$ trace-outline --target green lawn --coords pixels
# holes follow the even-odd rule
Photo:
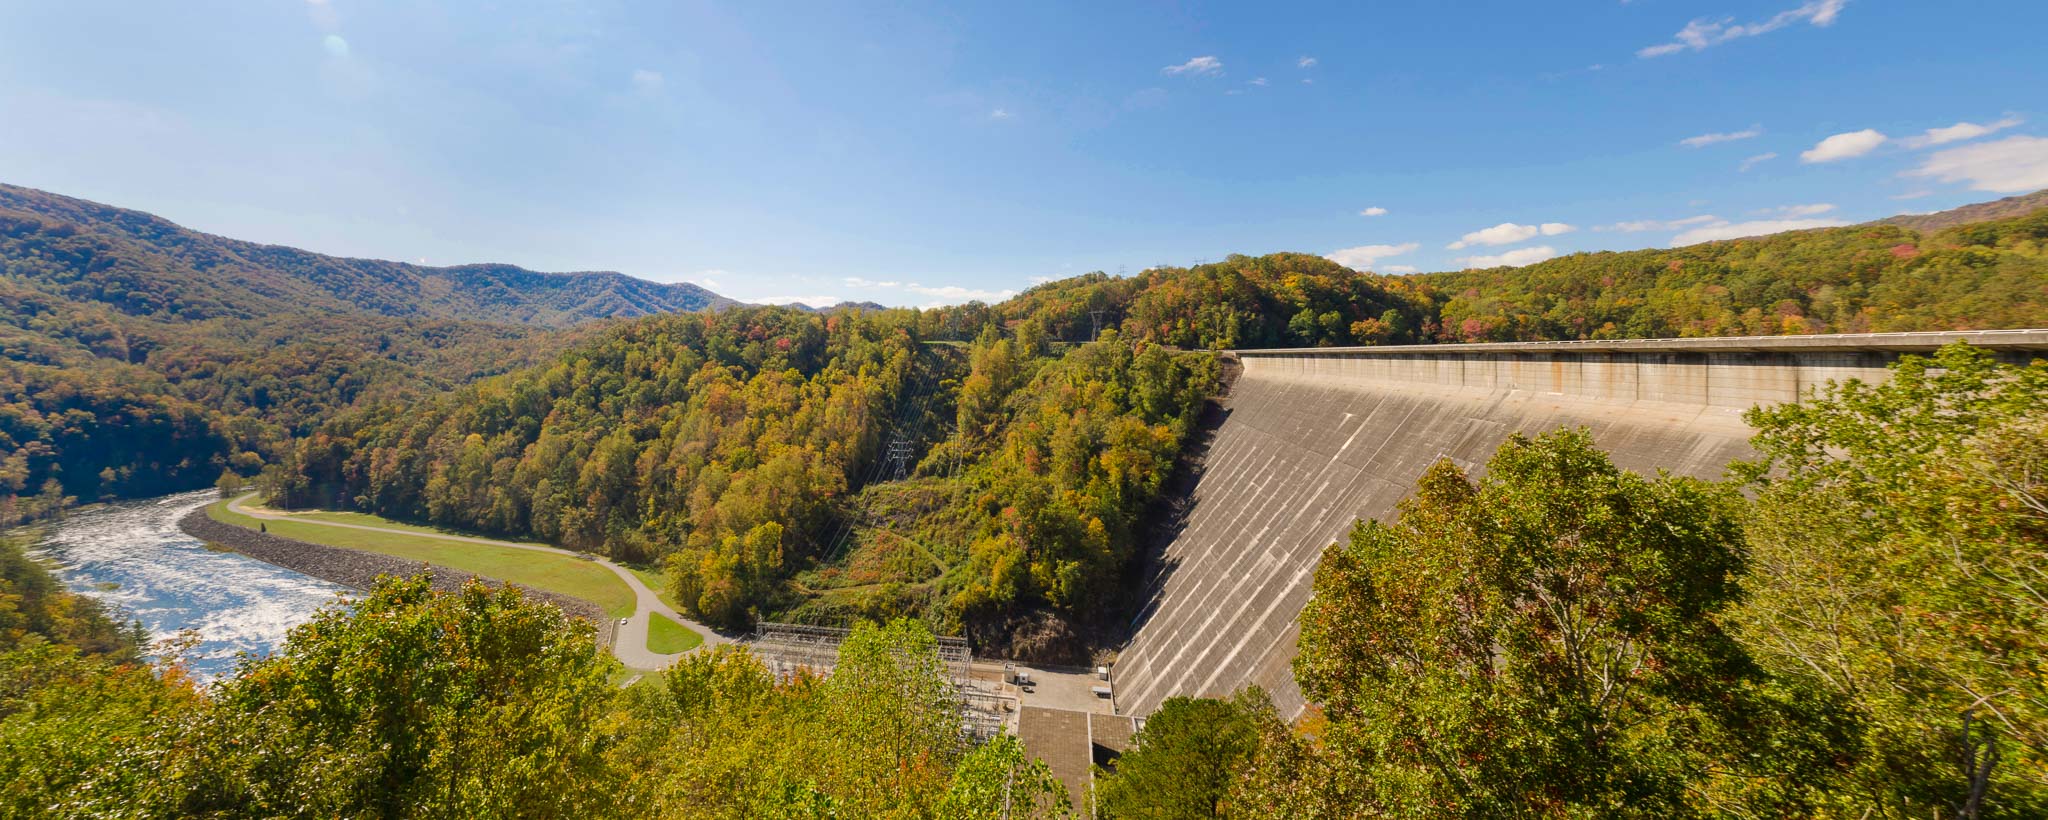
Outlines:
[[[701,635],[659,612],[653,612],[651,616],[650,629],[647,644],[648,651],[660,654],[671,654],[687,651],[703,643]]]
[[[305,541],[384,554],[477,574],[591,601],[615,618],[632,615],[636,602],[630,588],[608,569],[585,559],[496,546],[452,541],[420,535],[407,535],[322,526],[316,523],[289,520],[257,519],[227,510],[225,501],[208,506],[208,516],[222,522],[257,530],[260,522],[270,533]],[[371,516],[357,516],[353,520],[337,518],[331,520],[408,529],[424,533],[433,532],[426,528],[393,524]],[[349,513],[322,514],[346,517]]]

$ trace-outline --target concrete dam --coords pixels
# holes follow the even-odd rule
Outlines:
[[[1896,358],[1964,339],[2015,361],[2048,355],[2048,330],[1416,346],[1235,351],[1242,372],[1222,401],[1224,420],[1213,431],[1188,500],[1142,589],[1146,599],[1112,671],[1114,706],[1120,714],[1146,716],[1172,695],[1222,696],[1253,683],[1270,693],[1283,716],[1292,719],[1306,707],[1291,671],[1299,613],[1310,596],[1314,568],[1324,547],[1346,536],[1355,519],[1391,517],[1427,466],[1444,457],[1468,469],[1481,465],[1508,435],[1584,426],[1623,469],[1719,478],[1729,462],[1750,455],[1742,412],[1753,406],[1791,401],[1831,380],[1883,381]]]

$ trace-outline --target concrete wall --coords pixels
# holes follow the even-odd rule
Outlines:
[[[1693,340],[1239,352],[1243,372],[1224,401],[1227,415],[1212,441],[1186,514],[1146,582],[1147,601],[1113,670],[1118,712],[1145,716],[1173,695],[1223,695],[1252,682],[1267,689],[1285,716],[1298,715],[1304,704],[1288,665],[1295,653],[1296,617],[1309,596],[1314,566],[1323,548],[1346,535],[1355,519],[1389,517],[1428,465],[1443,457],[1469,468],[1484,462],[1507,435],[1585,426],[1625,469],[1719,478],[1729,461],[1749,455],[1742,411],[1755,404],[1787,401],[1831,379],[1881,380],[1901,351],[1926,350],[1960,337],[1982,342],[1984,334],[1886,334],[1860,337],[1801,337],[1791,340]],[[2015,359],[2048,350],[2048,330],[1998,336],[1996,346]]]

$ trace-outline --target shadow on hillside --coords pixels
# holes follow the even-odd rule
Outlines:
[[[1228,399],[1241,368],[1234,359],[1223,359],[1220,395],[1206,405],[1191,439],[1167,484],[1166,494],[1147,514],[1146,539],[1139,552],[1120,604],[1101,627],[1097,646],[1121,649],[1155,611],[1166,582],[1178,568],[1178,562],[1166,556],[1166,549],[1184,532],[1198,501],[1194,494],[1207,465],[1207,459],[1218,433],[1231,414]]]

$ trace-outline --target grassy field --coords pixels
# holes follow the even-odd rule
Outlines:
[[[650,628],[647,646],[648,651],[660,654],[671,654],[687,651],[701,644],[703,639],[698,633],[680,624],[674,620],[658,612],[653,612],[651,616]]]
[[[613,618],[632,615],[636,601],[629,587],[608,569],[585,559],[497,546],[452,541],[424,536],[432,529],[388,522],[374,516],[328,513],[320,515],[352,517],[326,519],[349,523],[407,529],[424,535],[408,535],[331,527],[295,520],[257,519],[228,510],[224,501],[208,506],[208,515],[218,521],[255,530],[261,522],[273,534],[309,542],[374,552],[469,572],[595,602]]]

